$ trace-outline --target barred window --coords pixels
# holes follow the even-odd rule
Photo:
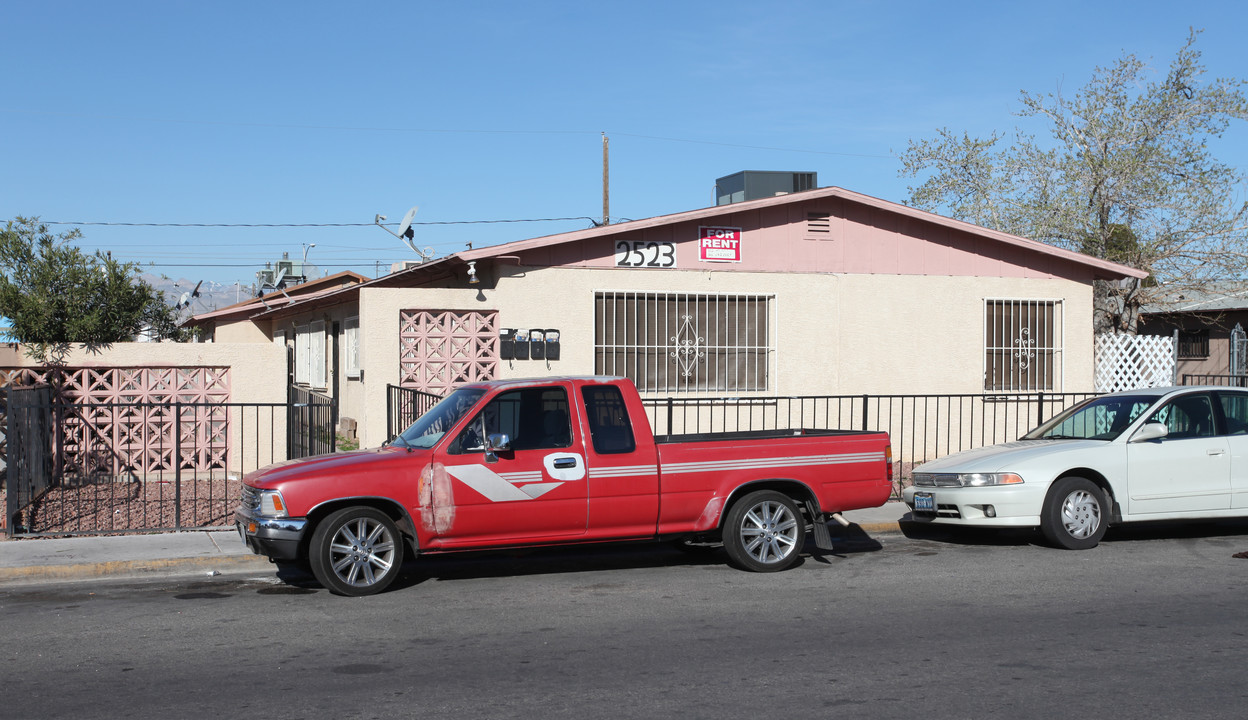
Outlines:
[[[1209,329],[1204,329],[1190,331],[1180,331],[1178,338],[1178,359],[1204,359],[1209,357]]]
[[[598,374],[628,376],[642,392],[732,392],[765,391],[769,389],[769,364],[772,352],[769,330],[774,295],[657,293],[608,291],[595,293],[595,370]]]
[[[1061,375],[1061,301],[1027,300],[1004,300],[990,299],[985,301],[985,391],[1033,391],[1057,389],[1058,379]]]

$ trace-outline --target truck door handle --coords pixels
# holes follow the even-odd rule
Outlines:
[[[1207,454],[1211,456],[1218,456],[1224,454],[1224,452],[1222,449],[1212,448],[1206,450]]]
[[[556,469],[560,469],[573,468],[577,466],[577,462],[576,458],[564,457],[566,458],[558,458],[554,460],[553,467]]]

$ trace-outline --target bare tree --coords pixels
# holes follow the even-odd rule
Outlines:
[[[1134,55],[1127,53],[1109,68],[1097,67],[1090,82],[1069,99],[1060,92],[1042,95],[1022,92],[1019,116],[1046,126],[1050,136],[1041,140],[1017,128],[1008,147],[1005,132],[980,139],[941,128],[934,138],[911,141],[902,158],[902,176],[926,178],[920,186],[910,188],[909,204],[989,227],[1146,270],[1151,274],[1144,282],[1097,283],[1097,330],[1134,333],[1140,306],[1169,296],[1206,290],[1213,282],[1247,277],[1248,249],[1245,244],[1248,204],[1244,200],[1245,175],[1216,158],[1208,144],[1227,130],[1232,120],[1248,119],[1243,79],[1207,79],[1195,44],[1200,32],[1193,30],[1162,78]]]

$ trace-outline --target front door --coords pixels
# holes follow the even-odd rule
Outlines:
[[[1221,510],[1230,508],[1230,481],[1231,459],[1227,438],[1216,429],[1211,396],[1206,393],[1179,396],[1161,407],[1149,418],[1149,422],[1161,422],[1167,425],[1170,434],[1160,440],[1128,444],[1128,503],[1125,511],[1130,515]]]
[[[563,384],[507,390],[492,398],[447,446],[446,454],[439,458],[449,478],[452,497],[440,499],[451,506],[436,509],[446,524],[441,538],[445,547],[551,541],[586,534],[588,501],[585,454],[579,436],[572,432],[574,406],[569,403],[569,387]],[[510,440],[509,448],[490,454],[485,453],[485,438],[504,433]]]

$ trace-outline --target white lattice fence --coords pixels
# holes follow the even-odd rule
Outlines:
[[[1146,336],[1119,334],[1098,334],[1096,338],[1096,355],[1095,388],[1097,392],[1111,392],[1148,387],[1166,386],[1174,383],[1175,361],[1174,338],[1166,336]]]

